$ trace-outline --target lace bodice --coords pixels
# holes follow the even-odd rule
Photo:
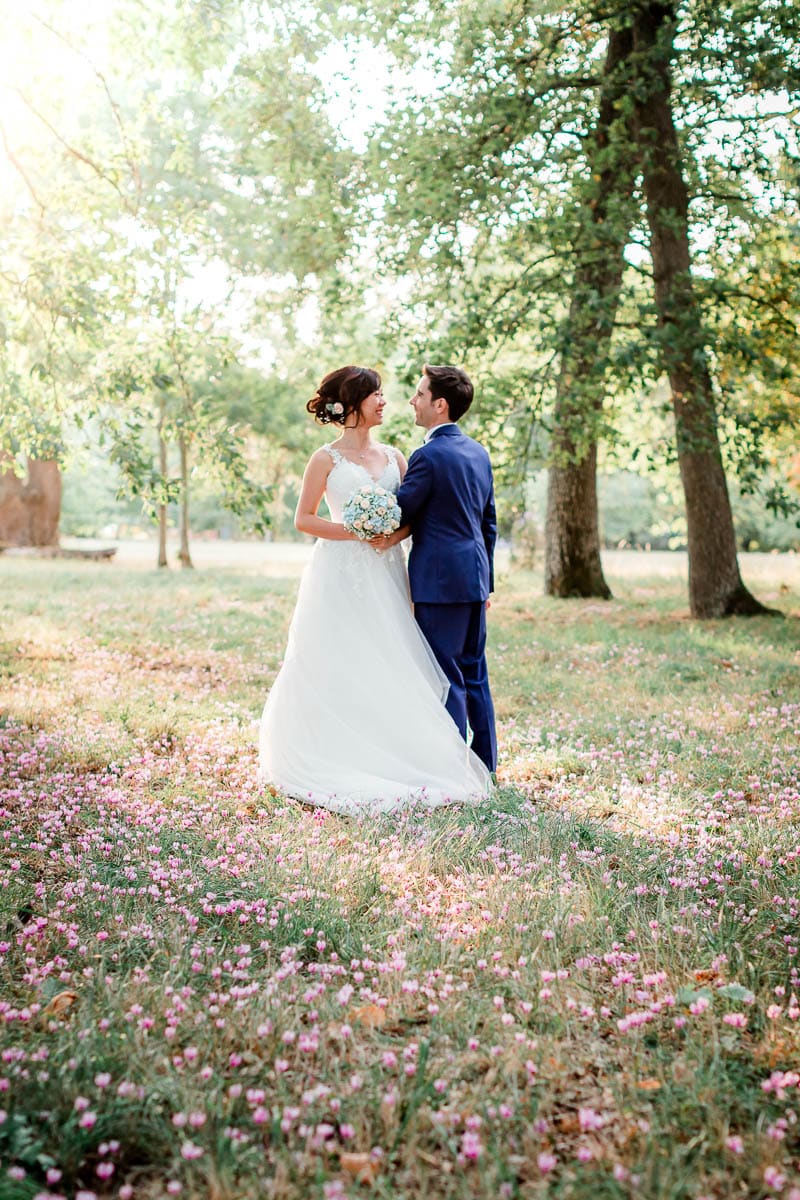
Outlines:
[[[333,521],[341,522],[344,507],[354,492],[366,484],[371,482],[396,494],[400,484],[400,476],[396,453],[393,448],[384,444],[379,445],[386,458],[384,469],[378,477],[374,477],[365,466],[347,458],[330,444],[323,447],[333,461],[333,467],[328,476],[325,496]]]

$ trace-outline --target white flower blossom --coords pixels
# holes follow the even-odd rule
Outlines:
[[[363,540],[382,534],[393,533],[400,525],[401,514],[393,493],[376,484],[360,487],[350,498],[344,508],[343,521],[345,528]]]

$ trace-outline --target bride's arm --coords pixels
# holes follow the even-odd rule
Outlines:
[[[328,476],[333,465],[329,455],[323,450],[318,450],[308,462],[303,478],[301,491],[295,514],[295,526],[297,530],[315,537],[331,540],[358,540],[355,535],[347,531],[342,524],[333,522],[317,515],[324,492]]]
[[[398,544],[410,536],[411,530],[410,525],[403,525],[393,533],[370,539],[370,543],[375,549],[380,551],[388,549]],[[394,453],[400,477],[401,484],[405,476],[408,465],[402,453],[394,448]]]

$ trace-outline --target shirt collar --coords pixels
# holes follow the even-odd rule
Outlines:
[[[448,426],[456,425],[456,422],[448,421],[435,426],[427,431],[423,439],[423,444],[427,443],[437,431]]]

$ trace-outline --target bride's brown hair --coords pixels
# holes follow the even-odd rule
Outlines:
[[[320,424],[333,424],[344,425],[346,418],[353,413],[359,414],[361,405],[366,398],[381,388],[381,376],[370,368],[349,365],[331,372],[325,376],[318,387],[315,395],[307,404],[307,409]]]

